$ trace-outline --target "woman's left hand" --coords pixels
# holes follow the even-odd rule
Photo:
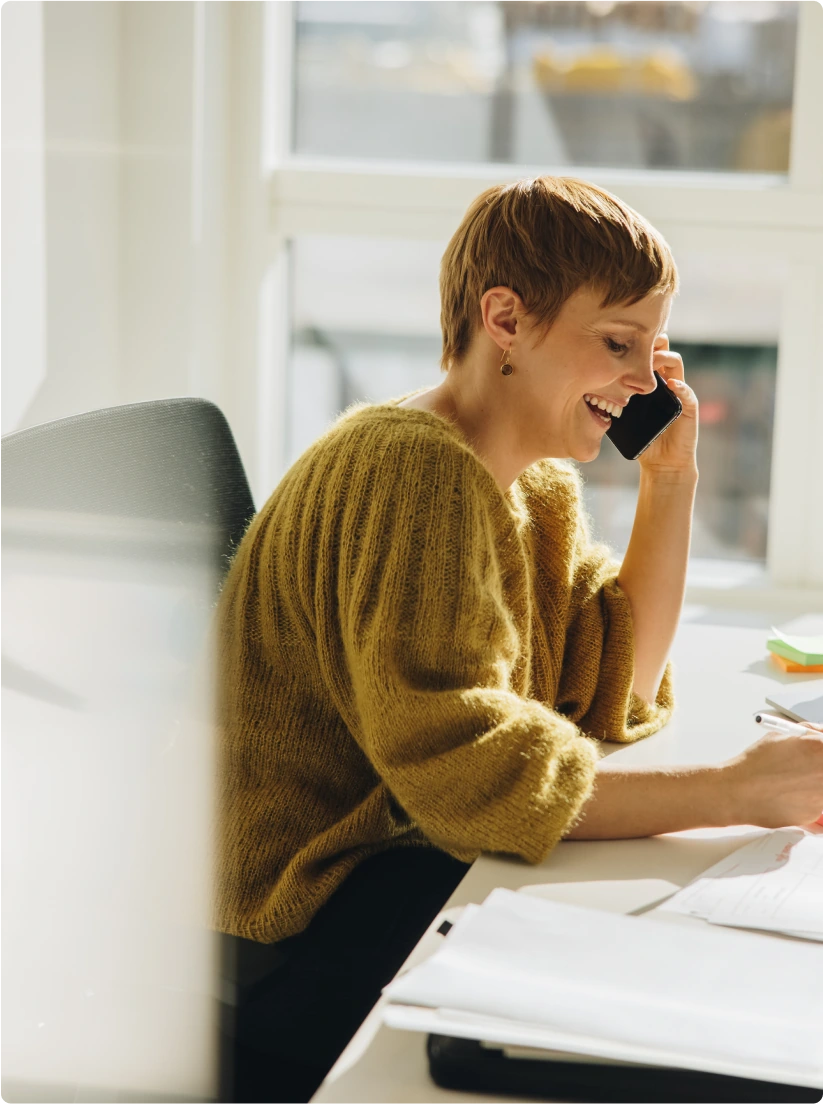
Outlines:
[[[698,404],[695,394],[685,382],[682,357],[678,353],[670,351],[667,335],[661,334],[655,341],[653,352],[653,365],[682,404],[682,413],[639,457],[638,462],[644,471],[654,475],[658,474],[667,475],[696,473],[696,451],[698,435]]]

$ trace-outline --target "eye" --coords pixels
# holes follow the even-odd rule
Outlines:
[[[609,337],[605,337],[604,341],[608,350],[616,355],[621,355],[628,351],[629,346],[625,344],[622,344]]]

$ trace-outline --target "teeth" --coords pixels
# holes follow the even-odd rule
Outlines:
[[[610,402],[602,398],[586,394],[584,399],[589,405],[596,409],[601,410],[613,417],[619,418],[622,413],[622,408],[618,405]]]

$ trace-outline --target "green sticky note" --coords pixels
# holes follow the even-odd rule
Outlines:
[[[783,633],[772,627],[772,636],[767,642],[768,650],[785,658],[805,666],[823,664],[823,634],[808,635],[790,634]]]

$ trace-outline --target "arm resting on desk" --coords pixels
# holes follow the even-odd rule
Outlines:
[[[823,734],[810,728],[807,735],[792,735],[770,732],[733,759],[717,765],[660,768],[622,767],[601,760],[596,771],[594,789],[573,827],[565,834],[568,839],[636,838],[703,827],[721,827],[738,824],[751,824],[767,828],[812,825],[823,806]]]
[[[729,781],[725,765],[660,768],[619,768],[615,765],[610,768],[607,760],[600,763],[596,774],[595,787],[576,824],[565,834],[567,839],[637,838],[702,827],[721,827],[736,822],[729,808]]]

